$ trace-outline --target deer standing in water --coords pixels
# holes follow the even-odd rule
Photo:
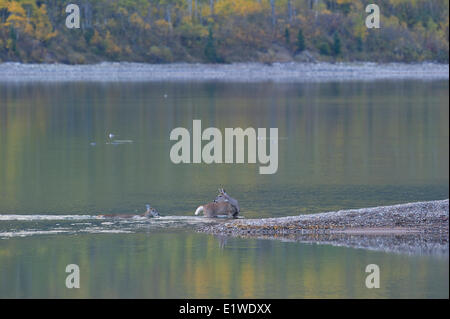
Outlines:
[[[240,208],[237,200],[228,195],[223,188],[219,189],[219,194],[213,202],[202,205],[197,208],[194,215],[198,215],[202,212],[205,217],[216,217],[219,215],[227,215],[231,218],[236,218],[240,211]]]
[[[240,207],[238,201],[227,194],[225,190],[223,188],[219,188],[219,195],[216,197],[215,202],[220,202],[227,201],[236,209],[237,213],[236,215],[240,213]]]

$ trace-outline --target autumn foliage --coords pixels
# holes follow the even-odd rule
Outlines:
[[[0,0],[0,61],[83,63],[92,63],[102,61],[128,61],[158,63],[179,62],[221,62],[254,61],[266,62],[300,60],[305,54],[315,60],[336,61],[398,61],[407,62],[436,61],[449,63],[449,2],[445,0],[388,0],[379,2],[381,14],[381,29],[366,29],[365,22],[367,1],[359,0],[130,0],[86,0],[72,1],[50,0]],[[80,6],[81,29],[68,29],[65,25],[66,14],[65,9],[70,2]]]

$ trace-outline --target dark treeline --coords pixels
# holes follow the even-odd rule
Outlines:
[[[72,1],[50,0],[0,0],[0,61],[83,63],[92,63],[102,61],[128,61],[158,63],[179,62],[221,62],[258,61],[268,63],[275,61],[353,61],[408,62],[435,61],[449,63],[449,0],[391,0],[377,1],[381,12],[381,29],[367,29],[365,25],[366,14],[365,7],[371,1],[357,0],[84,0]],[[71,2],[80,6],[81,22],[80,29],[68,29],[65,25],[67,14],[64,9]]]

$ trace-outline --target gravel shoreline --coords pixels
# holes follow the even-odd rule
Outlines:
[[[449,80],[449,64],[423,63],[408,64],[404,63],[373,63],[367,62],[349,63],[302,63],[288,62],[269,65],[258,63],[210,64],[194,64],[182,63],[166,64],[120,63],[106,62],[97,64],[87,65],[40,64],[0,63],[0,82],[27,82],[31,81],[46,82],[71,82],[75,81],[124,82],[187,81],[203,81],[246,82],[250,83],[265,82],[287,82],[291,83],[318,82],[394,80]]]
[[[223,236],[230,236],[289,240],[369,249],[399,252],[431,254],[448,254],[449,200],[441,200],[368,208],[345,210],[315,214],[275,218],[253,219],[241,219],[200,226],[197,231]]]

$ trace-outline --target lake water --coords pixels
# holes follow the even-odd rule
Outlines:
[[[205,220],[190,217],[198,205],[213,200],[220,185],[240,201],[242,216],[249,218],[283,216],[449,198],[449,81],[388,80],[315,83],[138,82],[0,82],[0,297],[51,297],[232,298],[266,297],[271,298],[355,297],[410,298],[449,297],[449,256],[428,256],[397,254],[346,248],[267,240],[221,238],[193,232],[191,226]],[[192,128],[192,119],[201,119],[203,128],[216,127],[223,131],[227,127],[278,127],[279,170],[273,175],[258,175],[259,164],[173,164],[170,159],[170,131],[176,127]],[[146,202],[156,207],[165,218],[150,222],[141,220],[113,221],[99,220],[95,216],[107,213],[134,214],[143,212]],[[81,289],[65,289],[65,266],[73,263],[80,265]],[[381,289],[365,288],[365,265],[379,264],[381,272]]]

